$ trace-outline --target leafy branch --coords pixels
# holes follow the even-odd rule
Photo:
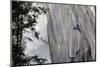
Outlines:
[[[19,65],[23,65],[27,64],[28,65],[31,60],[34,59],[34,58],[30,57],[26,57],[24,53],[25,47],[24,48],[21,44],[22,38],[22,31],[26,29],[24,28],[27,28],[32,29],[30,30],[36,33],[37,32],[35,28],[35,27],[38,22],[37,23],[38,16],[42,14],[46,14],[48,10],[48,9],[45,8],[40,6],[36,7],[37,6],[32,7],[32,4],[34,3],[30,2],[18,1],[13,1],[12,4],[12,61],[13,61],[12,65],[15,66]],[[35,59],[35,61],[39,62],[42,64],[40,61],[38,61],[37,60],[39,60],[37,56],[37,59],[36,61],[36,58]],[[32,39],[27,38],[30,40]],[[37,36],[36,36],[37,38],[39,37]]]

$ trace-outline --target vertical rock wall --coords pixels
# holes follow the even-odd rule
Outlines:
[[[87,53],[89,48],[90,48],[90,52],[92,55],[92,60],[95,60],[95,15],[93,14],[95,14],[90,8],[93,6],[85,6],[69,5],[65,5],[51,4],[47,5],[46,3],[47,8],[49,8],[49,11],[47,15],[48,17],[47,31],[48,33],[48,41],[49,41],[51,57],[52,63],[67,62],[71,62],[71,57],[74,57],[74,61],[83,61],[82,59],[84,55],[85,61],[89,61],[86,59],[88,54]],[[73,29],[78,26],[79,26],[79,29]]]

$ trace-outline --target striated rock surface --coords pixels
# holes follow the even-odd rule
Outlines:
[[[69,5],[51,4],[47,5],[46,3],[47,8],[49,8],[48,17],[47,31],[48,33],[48,41],[49,41],[51,57],[52,63],[68,62],[77,61],[91,61],[96,60],[95,57],[95,33],[96,35],[95,28],[95,7],[91,6],[85,6]]]

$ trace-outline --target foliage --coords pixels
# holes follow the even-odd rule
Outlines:
[[[48,9],[44,9],[46,8],[40,6],[36,7],[37,6],[32,7],[33,2],[32,4],[32,2],[13,1],[12,4],[12,62],[13,60],[12,64],[13,66],[24,65],[28,65],[30,61],[30,60],[34,59],[34,58],[32,58],[36,56],[30,57],[26,57],[24,53],[25,46],[24,48],[21,44],[22,35],[22,31],[26,28],[32,29],[30,30],[34,32],[35,32],[36,35],[34,36],[38,38],[37,31],[35,30],[35,26],[38,22],[37,21],[38,16],[42,14],[46,14]],[[38,58],[39,57],[35,58],[35,62],[36,61],[41,64],[41,61],[40,63]],[[42,63],[45,61],[46,61],[46,60],[42,58],[42,60],[44,60]]]

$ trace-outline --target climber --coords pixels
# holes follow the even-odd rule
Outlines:
[[[72,29],[77,30],[81,33],[81,31],[79,25],[78,24]]]

